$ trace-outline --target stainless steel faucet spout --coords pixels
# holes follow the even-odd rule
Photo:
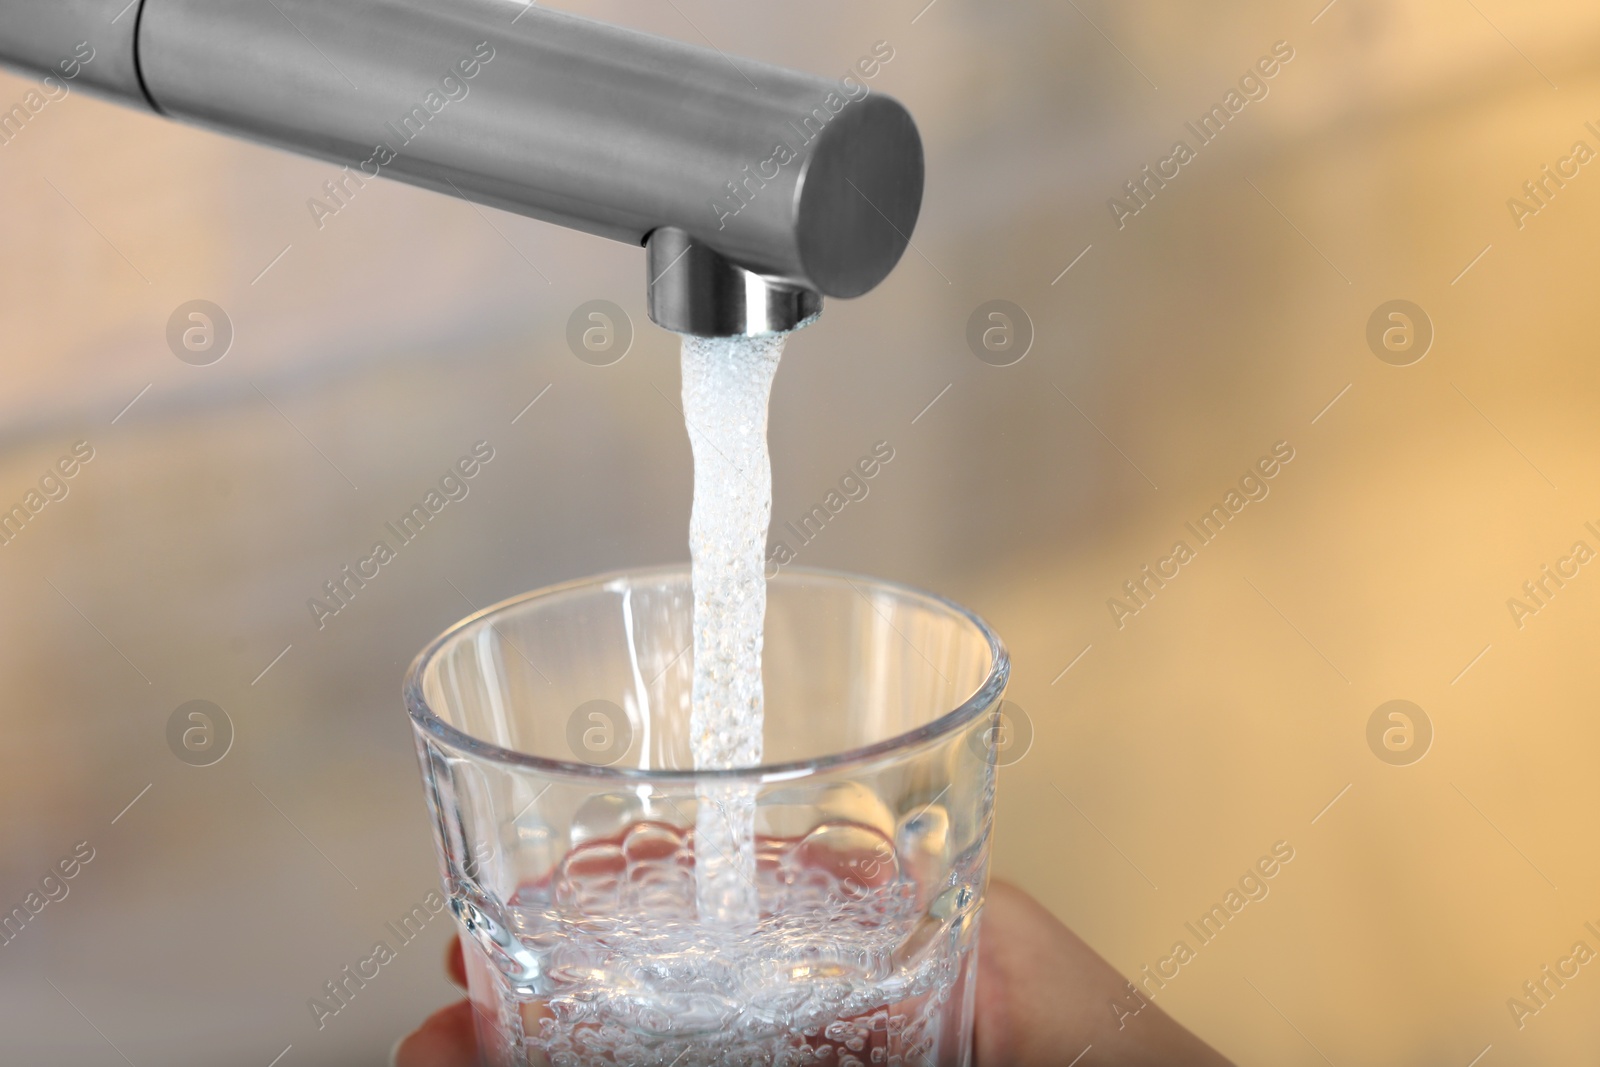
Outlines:
[[[85,41],[95,52],[79,83],[166,115],[341,163],[354,183],[384,176],[648,248],[651,315],[669,329],[717,335],[789,328],[817,314],[823,296],[854,298],[877,286],[902,257],[919,214],[923,185],[923,145],[906,108],[860,79],[829,80],[511,0],[0,0],[0,62],[49,75]]]
[[[720,337],[791,331],[808,323],[821,313],[822,297],[815,291],[768,278],[741,268],[678,228],[664,227],[653,232],[647,240],[647,299],[650,318],[657,324],[680,333]]]

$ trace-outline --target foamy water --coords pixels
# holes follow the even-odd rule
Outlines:
[[[698,850],[693,834],[661,823],[638,823],[617,837],[585,844],[569,855],[547,884],[525,887],[511,908],[520,939],[544,959],[545,995],[514,1006],[516,1063],[644,1067],[799,1067],[805,1065],[912,1067],[952,1062],[940,1041],[970,965],[970,951],[956,949],[972,903],[971,895],[950,889],[929,905],[925,889],[901,874],[889,839],[854,822],[824,823],[801,839],[758,839],[755,878],[766,906],[743,930],[700,920],[695,877]],[[905,844],[916,850],[914,825]]]
[[[766,596],[764,554],[771,514],[771,470],[766,437],[770,392],[787,335],[771,334],[750,338],[682,338],[683,408],[694,457],[694,491],[690,530],[694,631],[691,727],[694,764],[697,770],[755,766],[761,762],[763,729],[762,651]],[[761,908],[755,876],[754,789],[743,785],[708,785],[699,789],[696,826],[698,899],[701,919],[745,926],[755,922]]]

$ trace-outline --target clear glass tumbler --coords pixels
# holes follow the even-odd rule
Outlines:
[[[483,1059],[495,1067],[592,1064],[673,1067],[821,1064],[953,1067],[970,1063],[978,917],[986,885],[1001,697],[1009,670],[1006,649],[980,619],[951,602],[906,588],[830,573],[787,570],[769,582],[764,659],[765,761],[758,767],[696,773],[690,756],[691,590],[687,567],[599,577],[528,594],[469,617],[435,640],[415,661],[405,686],[449,900],[461,925]],[[745,919],[701,917],[695,851],[718,846],[696,838],[697,811],[731,797],[754,798],[754,829],[746,861],[715,865],[742,878],[760,906]]]

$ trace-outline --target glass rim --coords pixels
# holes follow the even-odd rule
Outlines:
[[[976,613],[945,597],[903,584],[824,568],[788,567],[771,581],[783,581],[784,575],[839,580],[852,585],[859,582],[912,599],[934,604],[968,621],[987,644],[992,659],[984,680],[961,704],[916,728],[867,745],[808,759],[723,769],[651,769],[593,765],[575,760],[560,760],[509,749],[473,736],[443,719],[431,707],[423,691],[423,678],[441,651],[467,629],[492,616],[505,614],[530,602],[586,588],[600,589],[619,580],[637,580],[666,575],[688,576],[688,564],[618,570],[546,586],[508,598],[466,616],[443,631],[419,652],[406,672],[402,694],[413,726],[448,746],[473,757],[520,770],[555,776],[623,784],[662,781],[747,781],[762,783],[795,780],[870,763],[883,757],[918,748],[961,728],[998,700],[1010,677],[1009,651],[993,629]]]

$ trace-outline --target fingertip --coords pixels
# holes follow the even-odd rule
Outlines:
[[[453,982],[464,989],[467,987],[467,981],[463,948],[459,934],[453,936],[446,950],[446,966],[449,976]]]
[[[400,1040],[391,1053],[390,1067],[473,1067],[478,1062],[471,1003],[464,1000],[431,1015],[418,1030]]]

